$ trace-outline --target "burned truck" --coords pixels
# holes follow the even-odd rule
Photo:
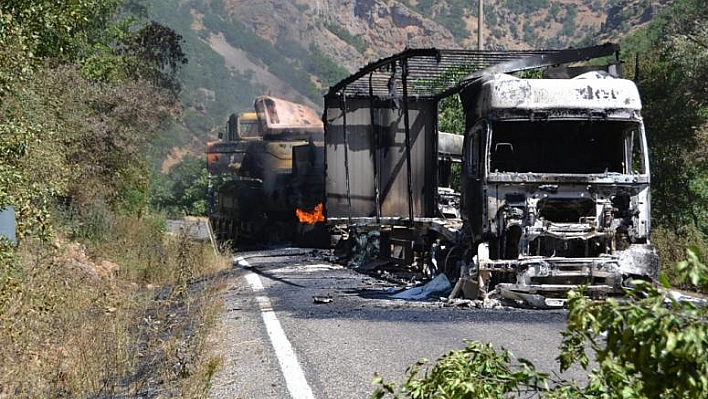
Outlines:
[[[371,262],[392,264],[427,275],[445,274],[455,285],[450,297],[460,295],[475,299],[492,295],[540,307],[562,306],[567,291],[583,286],[587,294],[597,297],[619,294],[635,279],[655,280],[658,270],[658,256],[649,241],[650,224],[649,163],[639,95],[633,82],[618,78],[618,46],[610,44],[582,49],[496,52],[429,49],[411,49],[369,65],[331,89],[325,99],[326,208],[328,224],[355,239],[354,252],[371,246],[362,242],[373,239],[378,250]],[[460,192],[463,198],[459,217],[440,214],[438,189],[442,178],[438,156],[438,106],[440,99],[452,95],[460,96],[465,119]],[[550,66],[552,73],[574,77],[523,79],[511,74]],[[615,55],[615,60],[605,67],[566,67],[570,63]]]
[[[227,141],[209,145],[208,156],[210,178],[213,182],[211,190],[213,205],[210,211],[210,222],[218,241],[239,245],[262,245],[289,241],[308,234],[324,217],[315,215],[317,208],[322,209],[324,163],[323,138],[323,125],[316,112],[304,105],[269,96],[258,96],[254,102],[254,112],[230,118],[227,130]],[[251,122],[257,120],[256,126]]]
[[[503,297],[535,302],[548,302],[560,297],[569,289],[583,285],[586,293],[599,297],[621,292],[623,284],[633,278],[657,278],[658,256],[649,242],[650,222],[649,163],[646,138],[641,116],[641,102],[637,88],[632,81],[616,78],[604,71],[585,73],[571,79],[521,79],[505,74],[484,76],[464,88],[460,94],[466,115],[465,164],[462,176],[463,209],[471,242],[477,246],[474,259],[465,267],[463,279],[472,280],[472,288],[496,287]]]

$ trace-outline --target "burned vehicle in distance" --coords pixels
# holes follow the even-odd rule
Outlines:
[[[265,245],[297,241],[303,245],[314,245],[325,239],[324,215],[317,211],[323,207],[324,153],[322,140],[323,124],[315,110],[305,105],[270,96],[259,96],[254,99],[254,111],[233,115],[228,120],[226,140],[208,143],[207,152],[209,179],[210,224],[218,242],[239,246],[252,246],[261,247]]]

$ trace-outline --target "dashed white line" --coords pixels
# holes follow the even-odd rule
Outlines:
[[[265,296],[256,297],[267,332],[277,357],[289,391],[292,398],[297,399],[314,399],[313,393],[306,379],[293,348],[284,331],[273,309],[269,298]],[[254,292],[259,292],[265,290],[260,278],[256,273],[248,272],[245,277]],[[252,266],[244,259],[240,257],[233,260],[242,268],[249,268]]]

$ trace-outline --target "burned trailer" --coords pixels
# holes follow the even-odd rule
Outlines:
[[[484,75],[465,87],[460,94],[466,116],[465,157],[462,177],[463,210],[471,240],[477,248],[472,262],[467,263],[462,273],[463,289],[483,293],[493,288],[505,298],[527,302],[539,307],[562,306],[567,291],[582,286],[587,294],[596,297],[623,293],[623,287],[633,279],[654,280],[658,275],[659,257],[649,241],[650,223],[650,176],[646,137],[641,115],[641,101],[635,84],[602,71],[591,71],[569,79],[522,79],[505,74]]]
[[[616,162],[590,176],[581,168],[563,170],[568,164],[558,164],[552,175],[539,177],[538,171],[522,170],[498,172],[503,150],[512,150],[513,142],[507,137],[528,128],[519,123],[491,137],[491,121],[498,115],[488,113],[486,99],[477,95],[491,76],[615,55],[619,49],[614,43],[581,49],[488,52],[468,50],[411,49],[368,65],[331,88],[325,98],[325,209],[328,224],[376,263],[388,263],[428,276],[444,272],[456,285],[451,296],[461,293],[470,298],[485,297],[490,291],[503,292],[510,298],[543,307],[560,303],[545,298],[562,298],[567,290],[586,284],[597,295],[617,293],[628,278],[655,278],[658,257],[648,241],[649,224],[648,165],[644,133],[637,104],[622,108],[619,100],[603,104],[604,98],[618,95],[607,78],[606,83],[566,86],[565,97],[556,92],[530,91],[540,99],[555,98],[556,106],[570,100],[570,91],[593,97],[597,101],[590,110],[574,107],[556,120],[561,122],[551,136],[529,136],[530,148],[539,148],[538,140],[554,143],[565,129],[583,130],[581,125],[619,122],[613,131],[622,137],[589,137],[598,148],[611,144],[622,146],[601,153],[604,160]],[[438,125],[438,104],[441,98],[458,94],[464,103],[467,123],[464,139],[461,217],[441,212],[445,182]],[[555,118],[557,109],[529,113],[522,100],[531,88],[509,91],[500,86],[498,96],[511,106],[506,112],[528,123]],[[580,243],[589,243],[580,256],[569,248]],[[620,151],[633,156],[616,164]],[[544,159],[553,160],[543,147],[538,155]],[[643,169],[629,172],[631,162]],[[499,158],[491,156],[498,148]]]

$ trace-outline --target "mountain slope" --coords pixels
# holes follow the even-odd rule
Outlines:
[[[207,134],[212,138],[230,113],[251,109],[253,96],[265,93],[305,103],[317,109],[321,108],[322,95],[330,86],[367,63],[401,51],[407,47],[477,48],[477,2],[460,0],[261,0],[257,2],[242,0],[157,0],[152,3],[152,17],[176,30],[185,40],[185,51],[190,60],[184,71],[184,126],[173,126],[173,135],[182,137],[199,136],[205,142]],[[666,0],[501,0],[485,6],[484,48],[491,49],[558,48],[615,40],[648,21],[672,1]]]

